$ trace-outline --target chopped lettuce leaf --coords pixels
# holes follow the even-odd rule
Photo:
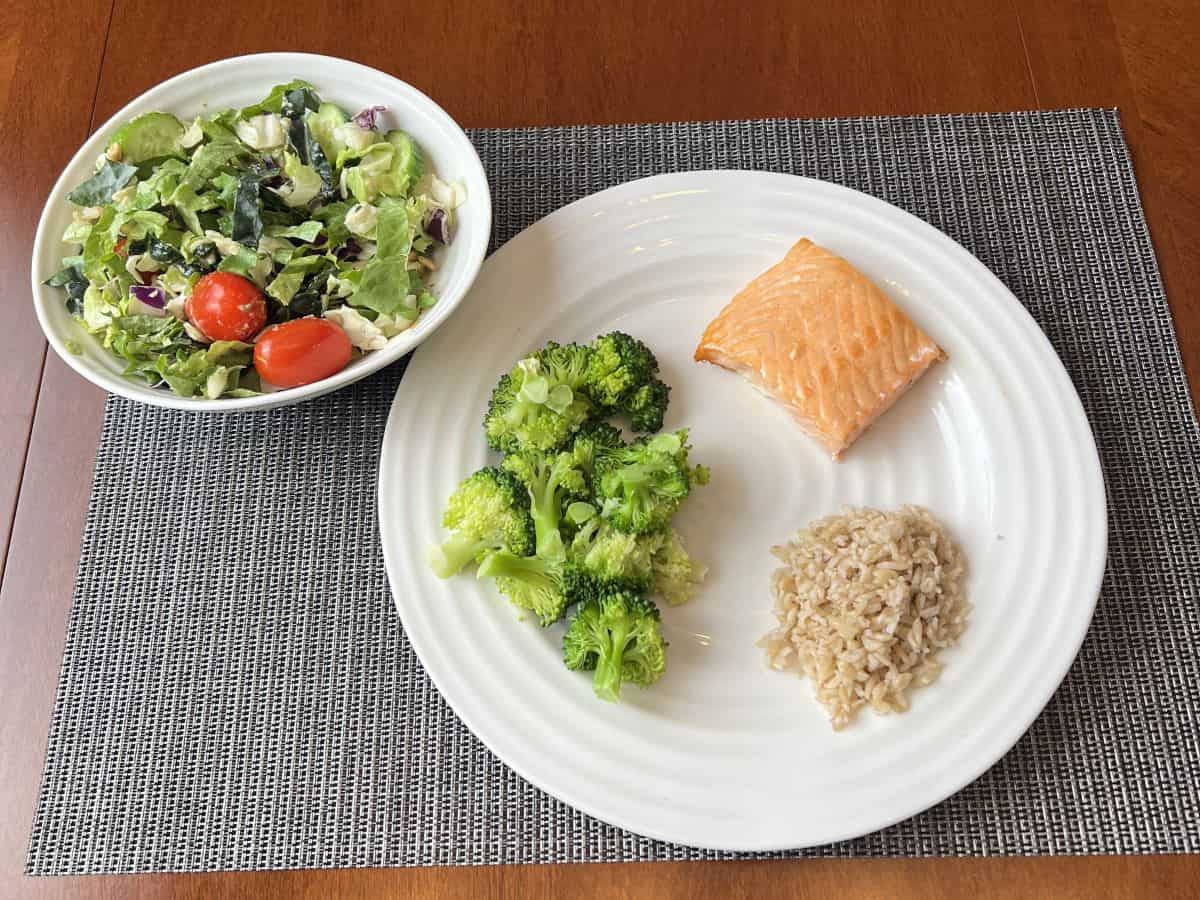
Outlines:
[[[205,239],[213,244],[218,253],[222,256],[237,256],[245,247],[241,244],[218,231],[206,230],[204,234]]]
[[[413,232],[404,202],[386,201],[379,209],[376,229],[378,238],[376,253],[363,270],[360,287],[347,301],[353,306],[367,308],[383,314],[416,318],[416,311],[412,309],[412,316],[406,314],[405,299],[410,292],[411,278],[406,264],[412,243]]]
[[[327,281],[326,289],[330,296],[337,299],[345,299],[352,295],[357,289],[361,282],[362,270],[358,269],[347,269],[343,271],[331,273]]]
[[[226,271],[241,275],[251,280],[260,288],[264,287],[273,267],[273,262],[269,254],[262,254],[238,244],[236,252],[226,255],[217,266],[218,271]]]
[[[105,329],[113,318],[120,315],[121,311],[118,305],[111,302],[112,298],[110,293],[90,283],[84,294],[82,305],[82,318],[88,329],[94,332]]]
[[[163,214],[148,210],[133,209],[125,211],[119,211],[115,215],[110,229],[135,241],[143,241],[150,235],[159,236],[168,223],[167,217]]]
[[[446,182],[433,173],[427,173],[412,187],[412,193],[417,196],[424,196],[429,198],[430,205],[439,207],[451,211],[462,205],[466,199],[466,189],[460,182]]]
[[[335,247],[341,246],[349,238],[350,234],[345,224],[345,218],[352,204],[345,201],[338,201],[324,205],[311,214],[314,219],[324,224],[326,229],[328,245]]]
[[[137,183],[134,205],[143,209],[149,209],[157,205],[168,205],[173,194],[189,168],[183,161],[176,159],[169,159],[164,161],[146,178]]]
[[[295,153],[285,150],[284,174],[290,179],[290,183],[275,190],[289,207],[299,207],[308,205],[320,192],[324,186],[321,178],[315,169],[302,163]]]
[[[411,249],[413,231],[404,203],[389,200],[380,206],[377,221],[377,259],[398,259],[406,261]]]
[[[286,239],[266,235],[259,240],[257,249],[260,255],[268,255],[277,265],[284,265],[301,250]]]
[[[187,397],[201,395],[213,400],[224,394],[238,389],[241,373],[250,363],[253,351],[252,345],[239,342],[217,341],[205,349],[195,350],[180,357],[172,358],[164,354],[157,356],[154,362],[154,371],[177,394]]]
[[[234,209],[239,182],[239,178],[234,174],[227,172],[220,172],[210,180],[210,184],[216,196],[218,204],[223,210],[232,213]]]
[[[199,120],[199,126],[205,138],[214,142],[233,142],[237,140],[235,131],[236,117],[236,112],[232,110],[223,110],[208,118]]]
[[[387,336],[376,324],[351,307],[344,306],[325,311],[324,317],[338,324],[346,333],[353,347],[366,351],[383,349],[387,344]]]
[[[112,203],[122,210],[128,209],[132,207],[136,194],[136,184],[130,184],[114,192],[111,199]]]
[[[371,137],[372,143],[362,147],[356,147],[348,146],[339,153],[337,159],[338,168],[344,168],[346,163],[358,161],[356,168],[361,168],[366,173],[372,175],[383,174],[389,170],[395,153],[395,147],[391,144],[373,132],[362,132]]]
[[[123,315],[112,318],[105,331],[104,342],[107,347],[126,360],[135,371],[141,371],[142,366],[153,363],[158,355],[174,349],[180,349],[189,346],[181,323],[172,317],[141,315]]]
[[[307,256],[291,259],[268,285],[265,292],[283,305],[287,305],[300,288],[305,279],[311,274],[329,265],[329,261],[323,256]]]
[[[311,84],[303,80],[296,79],[284,84],[274,86],[263,100],[256,104],[243,108],[237,112],[236,119],[243,120],[267,113],[280,113],[282,108],[285,95],[290,91],[303,90],[310,92],[314,100],[314,105],[319,105],[315,89]]]
[[[415,318],[410,318],[406,316],[390,316],[386,314],[379,314],[373,322],[389,338],[411,327],[415,322]]]
[[[333,136],[341,145],[337,159],[337,164],[340,169],[348,157],[344,154],[360,153],[380,142],[380,137],[377,133],[370,129],[363,128],[353,121],[345,121],[333,130]]]
[[[245,154],[245,148],[235,141],[212,141],[199,147],[192,156],[182,181],[197,190],[202,190],[218,172]]]
[[[374,240],[376,236],[376,228],[378,217],[378,209],[374,205],[366,203],[357,203],[345,215],[345,224],[350,233],[369,239]]]
[[[324,227],[320,221],[308,220],[298,225],[288,226],[270,225],[265,228],[265,234],[270,237],[281,238],[290,238],[308,243],[315,241]]]
[[[179,142],[180,146],[186,150],[196,146],[203,141],[205,137],[205,133],[202,127],[202,119],[198,116],[187,126],[180,137]]]
[[[203,228],[197,213],[217,208],[217,201],[209,195],[198,195],[190,183],[184,182],[177,186],[170,196],[170,204],[176,209],[187,228],[194,234],[202,234]]]
[[[94,224],[83,246],[83,271],[88,280],[96,284],[104,283],[111,277],[113,272],[123,270],[123,262],[113,251],[117,239],[112,235],[112,226],[118,211],[108,205]]]
[[[159,278],[158,282],[159,286],[172,295],[179,296],[190,294],[193,287],[200,277],[199,272],[188,275],[175,266],[170,266]]]
[[[282,116],[277,114],[269,113],[236,122],[236,135],[245,144],[255,150],[268,151],[281,148],[285,145],[287,137]]]
[[[345,169],[343,175],[346,188],[355,199],[361,203],[373,203],[386,185],[390,187],[391,181],[389,174],[396,156],[396,147],[385,141],[380,141],[363,149],[347,148],[339,153],[337,164],[340,169],[348,162],[358,159],[358,165]]]
[[[93,223],[84,220],[78,219],[72,222],[63,233],[62,237],[62,241],[66,243],[80,245],[84,244],[93,227]]]

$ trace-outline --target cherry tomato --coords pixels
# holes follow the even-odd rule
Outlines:
[[[127,237],[122,237],[114,244],[113,252],[117,255],[123,258],[128,258],[127,243]]]
[[[349,339],[341,327],[329,320],[307,317],[271,326],[264,330],[255,344],[254,357],[255,368],[262,379],[278,387],[292,387],[309,384],[327,378],[344,368],[351,358],[352,347]]]
[[[185,306],[186,318],[210,340],[247,341],[262,329],[267,319],[267,310],[264,297],[255,285],[244,277],[228,272],[215,272],[204,276],[198,281]]]

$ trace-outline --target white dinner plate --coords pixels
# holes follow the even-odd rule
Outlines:
[[[621,185],[562,208],[520,234],[489,259],[461,309],[414,358],[399,388],[382,445],[379,509],[387,571],[403,627],[429,674],[458,715],[498,756],[527,780],[588,814],[643,835],[710,849],[767,850],[810,846],[859,836],[919,813],[970,783],[1008,751],[1043,709],[1076,655],[1093,614],[1106,557],[1106,498],[1094,439],[1071,381],[1048,341],[1016,299],[979,261],[939,231],[883,201],[835,185],[781,174],[722,171],[662,175]],[[491,388],[519,357],[551,340],[580,342],[617,328],[647,341],[673,389],[666,427],[690,427],[694,460],[712,467],[711,485],[697,489],[676,518],[691,553],[712,567],[704,587],[690,605],[662,610],[669,645],[666,676],[648,690],[627,687],[618,706],[594,698],[589,674],[568,672],[560,662],[563,624],[543,630],[470,573],[442,582],[426,566],[427,548],[443,539],[440,512],[459,479],[491,460],[480,426]],[[955,533],[969,559],[970,624],[937,683],[914,693],[911,712],[888,717],[863,710],[855,724],[835,734],[806,680],[768,670],[755,641],[771,627],[771,548],[811,520],[853,503],[891,509],[906,502],[925,505]],[[776,405],[735,374],[691,360],[703,328],[737,290],[805,236],[845,257],[875,281],[950,354],[937,366],[836,463]]]

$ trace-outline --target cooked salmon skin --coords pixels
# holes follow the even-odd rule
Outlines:
[[[844,259],[806,239],[799,240],[778,263],[747,284],[708,325],[695,352],[695,359],[736,371],[786,407],[806,432],[821,442],[836,459],[931,366],[947,354],[863,274]]]

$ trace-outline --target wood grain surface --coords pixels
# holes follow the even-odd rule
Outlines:
[[[891,0],[734,3],[688,2],[563,4],[542,0],[452,0],[431,10],[380,2],[207,2],[191,11],[160,2],[54,1],[0,8],[0,169],[7,187],[0,208],[0,297],[4,313],[0,342],[0,565],[0,898],[550,897],[576,894],[601,897],[890,898],[1011,897],[1115,898],[1200,896],[1200,861],[1195,857],[1039,858],[585,865],[32,879],[21,875],[55,688],[104,396],[47,353],[29,303],[29,256],[36,219],[51,184],[83,138],[134,96],[174,73],[226,56],[266,50],[302,50],[347,57],[393,73],[429,93],[466,127],[696,119],[982,111],[1104,105],[1121,109],[1194,396],[1200,386],[1200,179],[1194,160],[1200,137],[1200,5],[1193,0]]]

